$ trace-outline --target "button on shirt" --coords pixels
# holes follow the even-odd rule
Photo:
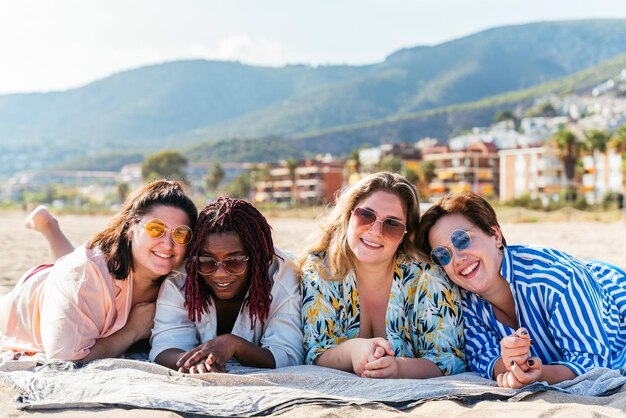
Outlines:
[[[626,366],[626,279],[623,271],[606,264],[579,260],[563,252],[543,247],[514,245],[505,247],[501,274],[509,284],[512,292],[519,326],[527,329],[532,340],[531,354],[541,359],[543,364],[559,364],[567,366],[579,376],[594,367],[619,368]],[[467,359],[471,369],[492,380],[494,366],[500,355],[500,340],[516,331],[497,321],[492,305],[474,293],[462,291]]]

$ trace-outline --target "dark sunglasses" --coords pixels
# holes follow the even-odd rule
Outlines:
[[[179,246],[185,246],[191,242],[193,234],[189,226],[185,225],[181,225],[173,229],[167,228],[165,223],[156,217],[145,222],[145,231],[148,236],[155,239],[163,236],[166,231],[171,231],[172,237],[172,241]]]
[[[213,275],[218,269],[220,264],[229,275],[237,275],[243,273],[246,269],[249,258],[248,256],[235,256],[219,261],[209,256],[196,256],[192,258],[196,264],[198,272],[203,275]]]
[[[450,249],[453,246],[459,250],[463,250],[469,247],[471,243],[471,237],[469,233],[473,227],[469,230],[464,230],[460,229],[454,230],[451,234],[451,244],[447,246],[438,246],[432,249],[431,254],[431,258],[433,262],[441,266],[445,266],[450,263],[452,256]]]
[[[352,218],[355,222],[355,226],[360,227],[367,226],[371,228],[376,222],[380,222],[382,227],[381,231],[383,236],[394,240],[400,240],[407,231],[405,224],[397,220],[391,218],[387,218],[380,220],[374,212],[368,209],[360,207],[362,208],[355,208],[352,212]]]

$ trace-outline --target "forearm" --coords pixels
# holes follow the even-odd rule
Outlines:
[[[242,338],[232,335],[236,340],[236,347],[234,356],[239,362],[241,364],[245,366],[263,368],[275,368],[276,365],[274,357],[270,350],[258,346]]]
[[[419,379],[444,376],[441,370],[434,362],[427,359],[419,358],[414,358],[398,357],[396,360],[398,371],[397,378],[408,378]]]
[[[155,361],[158,364],[174,370],[178,370],[177,361],[187,352],[177,348],[171,348],[163,351],[156,356]]]
[[[82,362],[87,362],[98,359],[105,358],[115,358],[119,357],[133,344],[139,340],[141,337],[135,330],[124,327],[108,337],[97,339],[94,345],[87,356],[80,360]]]
[[[315,360],[313,364],[320,366],[341,370],[354,373],[354,370],[352,360],[352,352],[363,338],[353,338],[345,341],[338,345],[328,349]]]
[[[575,372],[567,366],[559,364],[553,365],[542,365],[542,371],[541,376],[537,381],[545,381],[549,384],[554,384],[573,379],[577,376]]]

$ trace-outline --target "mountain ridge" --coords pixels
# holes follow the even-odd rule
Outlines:
[[[601,20],[546,22],[493,28],[436,45],[405,48],[390,54],[382,62],[358,66],[345,65],[325,66],[290,65],[279,68],[252,66],[235,62],[188,60],[157,64],[121,72],[78,88],[59,92],[0,95],[0,143],[4,152],[0,153],[0,176],[21,170],[36,169],[77,159],[84,159],[106,151],[148,152],[169,147],[181,149],[209,141],[216,143],[233,137],[256,138],[296,138],[341,127],[363,124],[476,101],[532,86],[588,68],[626,51],[626,19]],[[426,130],[408,124],[398,130],[406,137],[413,137]]]

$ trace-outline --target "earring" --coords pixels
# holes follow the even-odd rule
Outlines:
[[[498,249],[499,254],[502,254],[504,249],[504,245],[500,242],[496,242],[495,244],[496,246],[497,251]]]

